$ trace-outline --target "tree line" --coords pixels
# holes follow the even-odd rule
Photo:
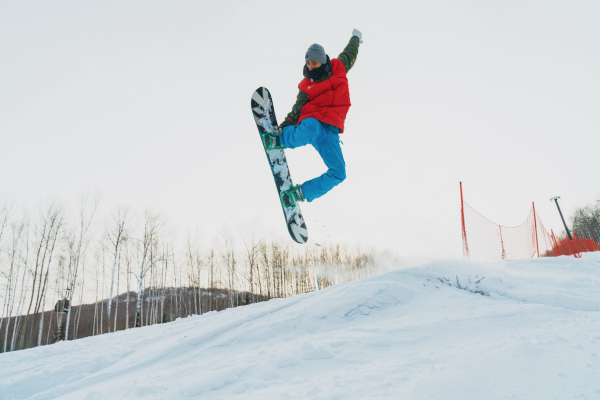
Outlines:
[[[0,323],[0,352],[12,351],[121,330],[171,321],[175,319],[317,290],[343,282],[371,276],[378,271],[372,251],[360,247],[328,243],[297,246],[288,240],[265,235],[256,225],[220,230],[205,246],[197,233],[175,234],[160,214],[149,210],[138,212],[126,207],[117,207],[105,216],[99,216],[97,196],[84,195],[74,211],[55,201],[39,207],[33,214],[24,213],[7,201],[0,202],[0,303],[2,307]]]
[[[600,244],[600,200],[595,203],[578,208],[574,212],[571,218],[571,225],[573,230],[579,238],[590,238],[594,240],[596,244]]]

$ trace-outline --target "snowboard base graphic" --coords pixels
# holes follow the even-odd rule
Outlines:
[[[255,121],[259,132],[262,146],[262,137],[265,132],[277,132],[278,126],[275,115],[271,96],[268,90],[264,87],[260,87],[253,93],[251,101],[251,106]],[[266,155],[272,172],[278,193],[280,204],[281,202],[281,193],[293,186],[284,150],[265,150]],[[300,244],[306,243],[308,236],[307,229],[298,202],[293,207],[285,207],[281,204],[286,221],[289,234],[294,241]]]

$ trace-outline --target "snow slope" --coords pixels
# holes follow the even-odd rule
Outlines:
[[[175,322],[0,355],[0,399],[180,399],[191,398],[214,399],[365,399],[369,398],[416,399],[600,399],[600,254],[584,254],[582,259],[565,257],[480,264],[454,261],[432,263],[289,298],[179,320]]]

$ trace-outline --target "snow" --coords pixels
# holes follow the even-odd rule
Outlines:
[[[0,399],[181,399],[193,398],[212,399],[364,399],[368,398],[449,399],[600,399],[600,254],[587,254],[580,259],[564,257],[481,264],[458,261],[441,261],[387,273],[380,276],[330,287],[326,290],[179,320],[168,324],[152,326],[0,355]]]

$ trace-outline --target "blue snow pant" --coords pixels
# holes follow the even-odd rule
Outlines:
[[[309,202],[322,196],[344,180],[346,177],[345,166],[338,133],[340,129],[330,124],[323,123],[314,118],[306,118],[298,125],[284,127],[280,142],[286,147],[291,149],[310,144],[315,148],[328,168],[327,172],[316,178],[306,182],[301,186],[304,197]]]

